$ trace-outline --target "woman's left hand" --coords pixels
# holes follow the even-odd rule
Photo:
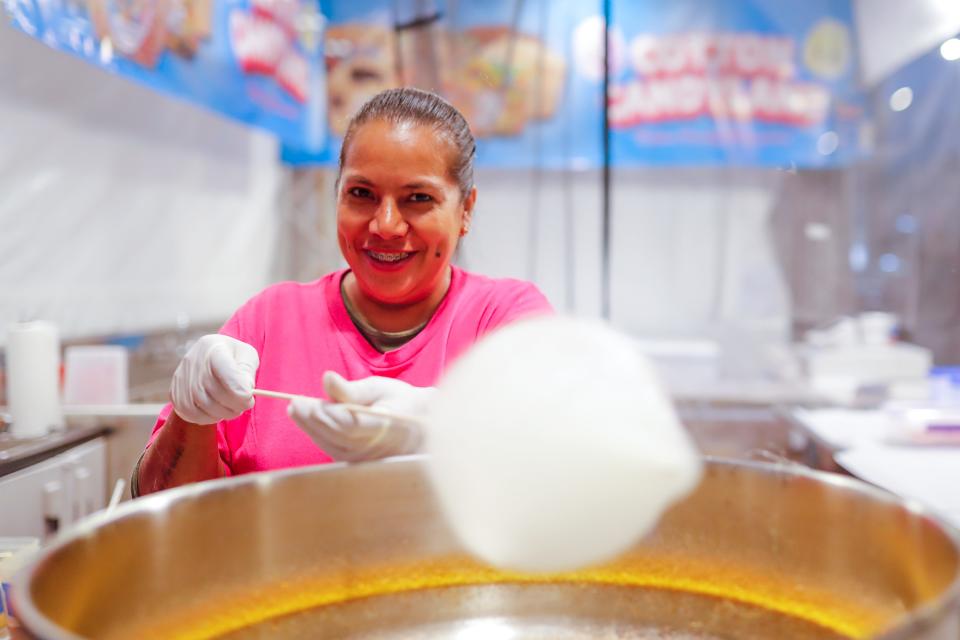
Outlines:
[[[420,388],[396,379],[374,376],[354,381],[348,381],[335,372],[329,371],[324,374],[324,388],[331,402],[302,398],[292,400],[287,411],[295,423],[309,435],[314,442],[336,460],[350,462],[366,461],[418,452],[424,436],[419,426],[408,421],[393,421],[375,416],[355,414],[335,403],[349,403],[379,408],[394,413],[419,418],[424,417],[430,399],[436,391],[433,387]]]

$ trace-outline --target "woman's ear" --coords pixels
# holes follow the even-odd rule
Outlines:
[[[477,189],[474,185],[467,196],[464,200],[460,233],[461,237],[466,235],[469,231],[470,225],[472,220],[472,216],[477,196]]]

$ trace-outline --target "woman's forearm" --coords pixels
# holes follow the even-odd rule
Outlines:
[[[224,473],[223,465],[218,453],[216,425],[199,425],[188,423],[178,416],[176,412],[171,412],[156,438],[144,455],[138,468],[138,487],[141,495],[194,482],[222,477]]]

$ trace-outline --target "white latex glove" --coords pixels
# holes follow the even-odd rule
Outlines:
[[[374,376],[355,381],[348,381],[334,371],[327,371],[323,377],[324,388],[331,402],[304,398],[293,399],[288,408],[288,413],[297,425],[306,432],[317,445],[337,460],[351,462],[373,460],[416,452],[420,447],[423,436],[418,425],[407,422],[393,421],[373,416],[354,414],[335,403],[348,403],[375,407],[415,418],[424,417],[431,398],[437,391],[432,387],[420,388],[396,379]]]
[[[259,365],[258,351],[248,344],[224,335],[213,334],[201,337],[189,350],[179,364],[173,376],[170,394],[174,409],[181,418],[195,424],[211,424],[236,417],[254,406],[253,392],[256,372]]]

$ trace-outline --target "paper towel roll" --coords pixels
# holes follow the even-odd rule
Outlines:
[[[59,393],[60,348],[57,327],[51,323],[36,321],[9,325],[7,331],[6,364],[7,400],[12,420],[10,431],[13,436],[19,438],[39,437],[46,434],[53,428],[61,426],[63,422]]]

